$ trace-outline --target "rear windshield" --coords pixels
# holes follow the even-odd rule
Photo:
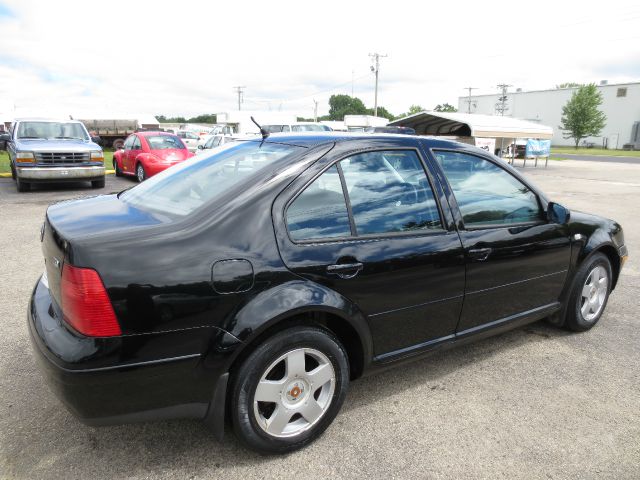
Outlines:
[[[215,149],[210,155],[200,155],[192,158],[155,176],[120,195],[121,200],[138,208],[158,210],[175,216],[186,216],[249,177],[261,174],[264,169],[279,160],[296,155],[305,150],[304,147],[253,141],[233,142]]]
[[[330,131],[330,128],[324,125],[318,124],[305,124],[301,125],[292,125],[292,132],[319,132]]]
[[[178,137],[170,135],[160,135],[156,136],[147,136],[145,137],[149,145],[150,149],[154,150],[171,149],[184,149],[185,147],[181,140]]]

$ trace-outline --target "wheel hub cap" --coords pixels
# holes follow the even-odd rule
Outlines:
[[[582,316],[586,321],[594,321],[600,315],[608,294],[608,271],[602,266],[598,265],[591,270],[587,276],[582,291],[580,309]]]
[[[313,427],[331,406],[336,382],[336,375],[331,361],[320,351],[309,348],[298,348],[282,355],[265,370],[255,390],[253,410],[257,424],[267,433],[275,437],[289,437],[297,435]]]

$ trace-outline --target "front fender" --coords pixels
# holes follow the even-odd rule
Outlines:
[[[285,320],[305,313],[320,312],[332,315],[341,319],[356,331],[361,344],[363,353],[363,365],[368,365],[372,356],[372,340],[368,324],[364,315],[356,305],[338,293],[324,286],[314,282],[302,280],[292,280],[260,293],[238,311],[233,323],[233,327],[228,329],[230,333],[247,345],[268,329]],[[234,357],[238,356],[243,348],[239,348]]]

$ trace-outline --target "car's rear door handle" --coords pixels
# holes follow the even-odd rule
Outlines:
[[[334,274],[343,279],[349,279],[355,277],[363,268],[363,264],[360,262],[351,263],[337,264],[327,266],[327,273]]]
[[[493,249],[489,248],[480,248],[478,249],[472,249],[468,250],[470,258],[476,261],[485,261],[490,255]]]

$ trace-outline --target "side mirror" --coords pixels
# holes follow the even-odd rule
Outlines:
[[[101,140],[101,137],[99,136],[91,136],[91,141],[97,144],[100,144]]]
[[[201,150],[205,147],[202,145],[198,145],[197,148]]]
[[[557,203],[553,202],[549,202],[547,209],[547,217],[549,221],[554,223],[561,224],[568,224],[570,217],[570,211],[565,207]]]

